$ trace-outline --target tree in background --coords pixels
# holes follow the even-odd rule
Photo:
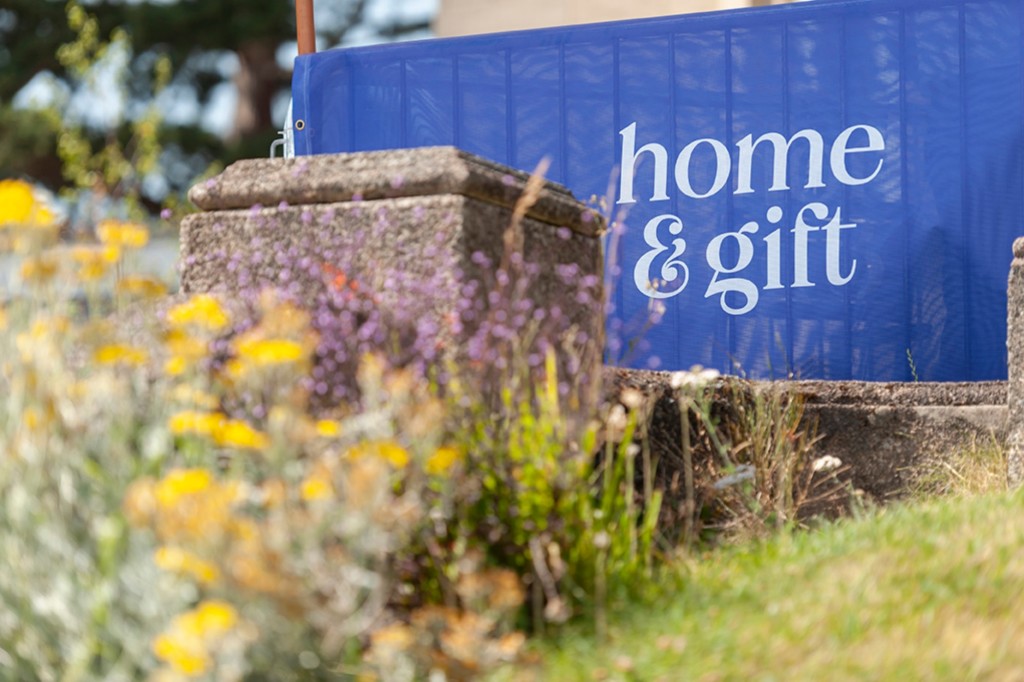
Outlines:
[[[108,53],[85,54],[124,31],[120,44],[130,53],[125,62],[125,113],[117,122],[98,122],[86,116],[81,123],[94,153],[115,139],[131,138],[131,127],[166,86],[161,102],[188,99],[200,113],[208,106],[217,86],[232,81],[238,95],[230,129],[221,137],[203,128],[200,114],[185,122],[162,123],[158,138],[164,150],[159,163],[166,191],[180,191],[213,160],[228,162],[238,158],[265,155],[282,121],[274,121],[274,103],[290,85],[290,72],[279,63],[278,50],[295,39],[294,4],[285,0],[187,0],[128,3],[123,0],[83,1],[83,8],[96,20],[91,26],[70,25],[68,0],[5,0],[0,9],[0,175],[26,174],[53,188],[75,183],[62,175],[59,150],[61,127],[76,123],[70,102],[82,83],[70,65],[89,57],[100,62]],[[339,45],[357,28],[387,41],[427,30],[430,18],[390,19],[372,25],[368,0],[337,0],[317,8],[320,44]],[[63,94],[58,116],[11,105],[17,93],[41,74],[50,75],[50,89]],[[161,65],[168,66],[174,78],[165,84],[153,75]],[[235,56],[237,68],[229,68]]]

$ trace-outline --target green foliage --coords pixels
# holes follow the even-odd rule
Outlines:
[[[506,389],[500,411],[473,412],[454,438],[467,453],[464,477],[452,483],[452,497],[446,502],[449,519],[442,535],[431,542],[456,549],[440,563],[444,567],[456,566],[462,553],[483,553],[492,564],[516,570],[532,593],[531,608],[533,630],[542,631],[546,623],[561,624],[575,614],[603,615],[609,600],[644,591],[652,579],[656,551],[655,534],[661,495],[653,491],[639,499],[635,488],[637,451],[627,439],[617,446],[609,441],[603,452],[594,454],[598,437],[594,426],[574,445],[561,414],[563,403],[558,394],[554,355],[549,355],[547,378],[537,394],[530,392],[515,399]],[[628,421],[627,436],[636,428],[636,414],[619,416]]]
[[[108,129],[76,128],[62,144],[61,159],[79,165],[87,153],[105,155],[104,168],[69,169],[70,180],[60,174],[55,137],[72,123],[62,109],[61,128],[46,133],[41,147],[39,133],[23,126],[0,128],[0,166],[7,172],[25,172],[53,189],[69,185],[76,188],[95,178],[109,182],[104,169],[112,169],[123,178],[128,170],[110,147],[111,139],[141,138],[134,110],[145,109],[159,93],[162,74],[174,73],[173,84],[182,97],[194,98],[201,110],[210,104],[214,89],[233,78],[223,73],[223,56],[233,53],[238,57],[240,73],[234,80],[240,86],[236,122],[226,140],[204,131],[199,120],[179,125],[158,125],[152,137],[171,153],[158,160],[172,193],[184,193],[194,178],[216,159],[226,164],[237,159],[265,156],[282,123],[272,120],[271,104],[290,87],[290,71],[277,65],[278,47],[295,39],[294,3],[276,0],[178,0],[174,2],[99,0],[81,4],[60,0],[6,0],[0,8],[0,116],[17,93],[38,74],[49,73],[61,92],[74,94],[89,73],[89,67],[107,55],[110,44],[133,55],[122,71],[122,92],[133,115]],[[346,0],[318,7],[318,14],[327,14],[318,29],[328,45],[338,44],[353,27],[368,24],[364,0]],[[399,21],[374,26],[382,38],[396,38],[427,27],[423,21]],[[132,151],[124,156],[141,174],[149,172]],[[70,26],[65,13],[70,10]]]
[[[110,135],[99,149],[95,149],[83,124],[69,125],[53,113],[52,122],[58,126],[57,147],[65,178],[77,190],[91,190],[125,201],[134,218],[142,218],[145,214],[141,204],[142,182],[147,174],[156,170],[162,148],[157,136],[162,119],[155,103],[151,103],[143,114],[130,122],[121,120],[119,126],[125,130],[126,136]],[[67,10],[67,22],[76,37],[58,50],[58,59],[75,81],[82,83],[89,79],[97,66],[105,61],[109,55],[119,52],[128,56],[116,77],[123,92],[127,91],[127,65],[130,61],[131,51],[128,34],[123,29],[114,29],[108,42],[101,39],[98,20],[75,1],[70,1]],[[153,70],[153,93],[157,94],[166,88],[171,78],[171,64],[165,56],[156,60]]]
[[[54,125],[52,111],[16,110],[9,106],[0,105],[0,166],[6,174],[16,176],[25,175],[42,180],[60,181],[62,177],[61,167],[56,155],[58,126]]]

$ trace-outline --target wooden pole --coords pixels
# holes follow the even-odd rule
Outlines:
[[[313,0],[296,0],[296,18],[298,49],[298,55],[312,54],[316,52],[316,37],[313,7]]]

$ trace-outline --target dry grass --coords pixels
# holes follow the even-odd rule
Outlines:
[[[1007,488],[1007,454],[1005,446],[991,436],[984,439],[975,438],[969,446],[955,453],[948,458],[938,461],[930,471],[920,477],[910,492],[911,499],[924,499],[936,496],[965,496],[1004,492]]]

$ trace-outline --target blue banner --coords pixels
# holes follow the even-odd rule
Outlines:
[[[664,306],[663,320],[645,334],[646,346],[627,360],[632,366],[676,369],[698,364],[754,377],[937,381],[1002,379],[1006,376],[1006,282],[1013,238],[1024,233],[1024,156],[1022,152],[1024,0],[822,0],[794,5],[327,51],[297,59],[293,85],[298,155],[449,144],[527,171],[550,156],[549,178],[567,185],[579,198],[603,197],[623,225],[609,328],[614,356],[630,322],[655,305]]]

